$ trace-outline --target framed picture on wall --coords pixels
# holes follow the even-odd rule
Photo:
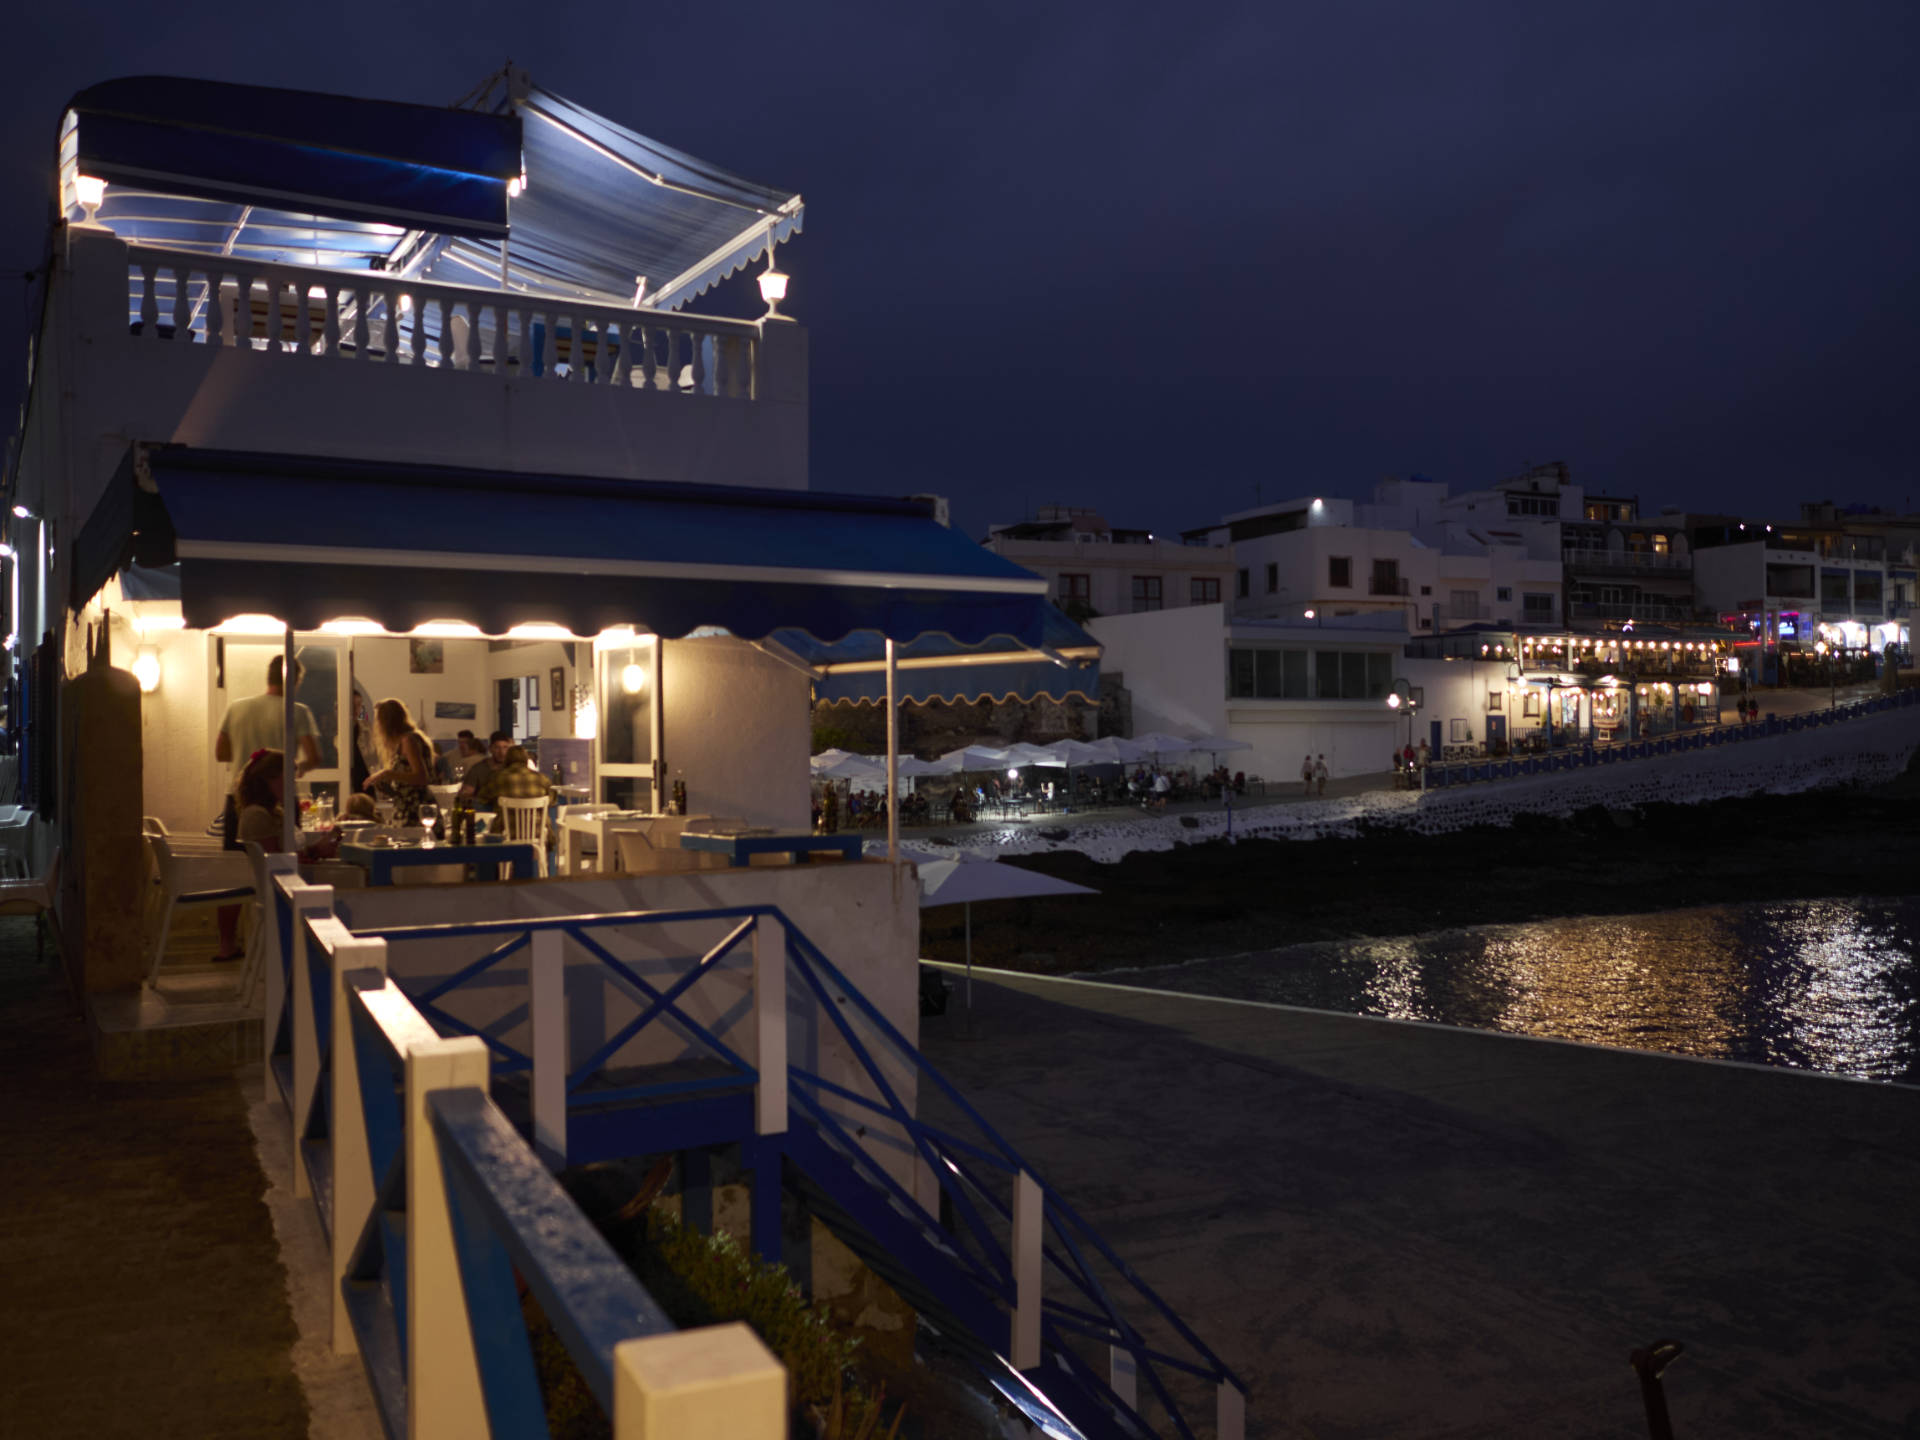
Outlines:
[[[549,686],[550,708],[556,711],[564,709],[566,696],[566,674],[564,666],[551,667],[549,678]]]
[[[414,674],[444,674],[444,642],[439,639],[425,639],[416,637],[409,640],[409,673]]]
[[[1487,695],[1487,711],[1492,712],[1501,712],[1503,708],[1503,700],[1504,696],[1502,691],[1489,688]]]
[[[474,702],[436,701],[433,708],[434,719],[472,721],[477,719],[477,706]]]

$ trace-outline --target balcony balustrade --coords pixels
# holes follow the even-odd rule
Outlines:
[[[1691,569],[1691,558],[1650,552],[1613,551],[1602,549],[1568,548],[1562,551],[1562,563],[1570,570],[1584,574],[1670,572],[1685,572]]]
[[[1609,603],[1575,602],[1567,606],[1570,620],[1633,621],[1655,623],[1688,623],[1695,617],[1691,606],[1645,602]]]
[[[1378,575],[1369,578],[1369,594],[1375,596],[1406,596],[1410,594],[1409,582],[1406,578]]]
[[[496,374],[524,380],[752,400],[758,393],[759,332],[751,322],[656,313],[406,279],[374,272],[339,272],[132,246],[127,248],[130,329],[143,343],[191,344],[357,363]]]

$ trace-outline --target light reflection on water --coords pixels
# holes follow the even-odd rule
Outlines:
[[[1892,900],[1821,900],[1709,907],[1637,916],[1568,919],[1456,930],[1411,937],[1317,943],[1154,969],[1102,974],[1099,979],[1158,988],[1459,1025],[1920,1084],[1920,976],[1914,959],[1920,935],[1920,899]]]

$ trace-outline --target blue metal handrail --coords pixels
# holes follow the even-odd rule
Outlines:
[[[788,964],[842,1040],[873,1095],[867,1095],[790,1062],[788,1090],[796,1111],[897,1211],[918,1216],[922,1231],[982,1293],[1009,1307],[1017,1303],[1011,1258],[998,1233],[1011,1224],[1011,1210],[976,1167],[1004,1178],[1031,1171],[1017,1151],[780,909],[772,904],[679,911],[631,911],[600,915],[380,927],[356,934],[390,941],[505,936],[507,942],[422,993],[440,999],[522,948],[536,931],[559,930],[644,998],[643,1011],[567,1076],[570,1106],[586,1080],[648,1026],[666,1022],[693,1036],[732,1066],[729,1076],[584,1092],[589,1102],[683,1094],[755,1082],[755,1068],[675,1003],[712,966],[706,962],[729,953],[763,921],[778,921],[786,930]],[[1053,1188],[1035,1177],[1043,1195],[1047,1233],[1042,1250],[1044,1266],[1087,1302],[1085,1307],[1054,1298],[1041,1304],[1043,1348],[1081,1384],[1097,1387],[1116,1414],[1140,1428],[1141,1420],[1072,1350],[1069,1339],[1097,1339],[1132,1352],[1137,1370],[1182,1437],[1194,1434],[1161,1374],[1163,1369],[1246,1390],[1239,1378]],[[591,931],[702,922],[735,921],[732,932],[701,962],[666,987],[652,985],[597,941]],[[952,1207],[959,1233],[945,1232],[828,1106],[828,1099],[892,1123],[918,1159],[927,1165]],[[847,1012],[847,1006],[915,1083],[928,1085],[958,1111],[973,1132],[971,1139],[920,1121]],[[1148,1341],[1093,1270],[1094,1256],[1188,1348],[1186,1358]],[[445,1017],[468,1034],[479,1032]]]

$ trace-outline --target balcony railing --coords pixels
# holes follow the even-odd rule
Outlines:
[[[665,314],[405,279],[374,272],[340,272],[132,246],[127,249],[130,331],[144,343],[199,345],[331,360],[499,375],[526,380],[643,389],[697,396],[754,399],[759,395],[759,327],[749,322]]]
[[[1410,592],[1409,581],[1404,578],[1380,575],[1372,575],[1369,581],[1369,594],[1375,596],[1407,596]]]
[[[1691,569],[1690,558],[1646,552],[1613,551],[1602,549],[1567,548],[1562,551],[1563,563],[1567,568],[1584,573],[1612,573],[1683,572]]]
[[[1628,620],[1667,623],[1684,623],[1693,619],[1693,610],[1687,606],[1646,602],[1600,603],[1591,602],[1574,602],[1568,606],[1569,618],[1573,620]]]

